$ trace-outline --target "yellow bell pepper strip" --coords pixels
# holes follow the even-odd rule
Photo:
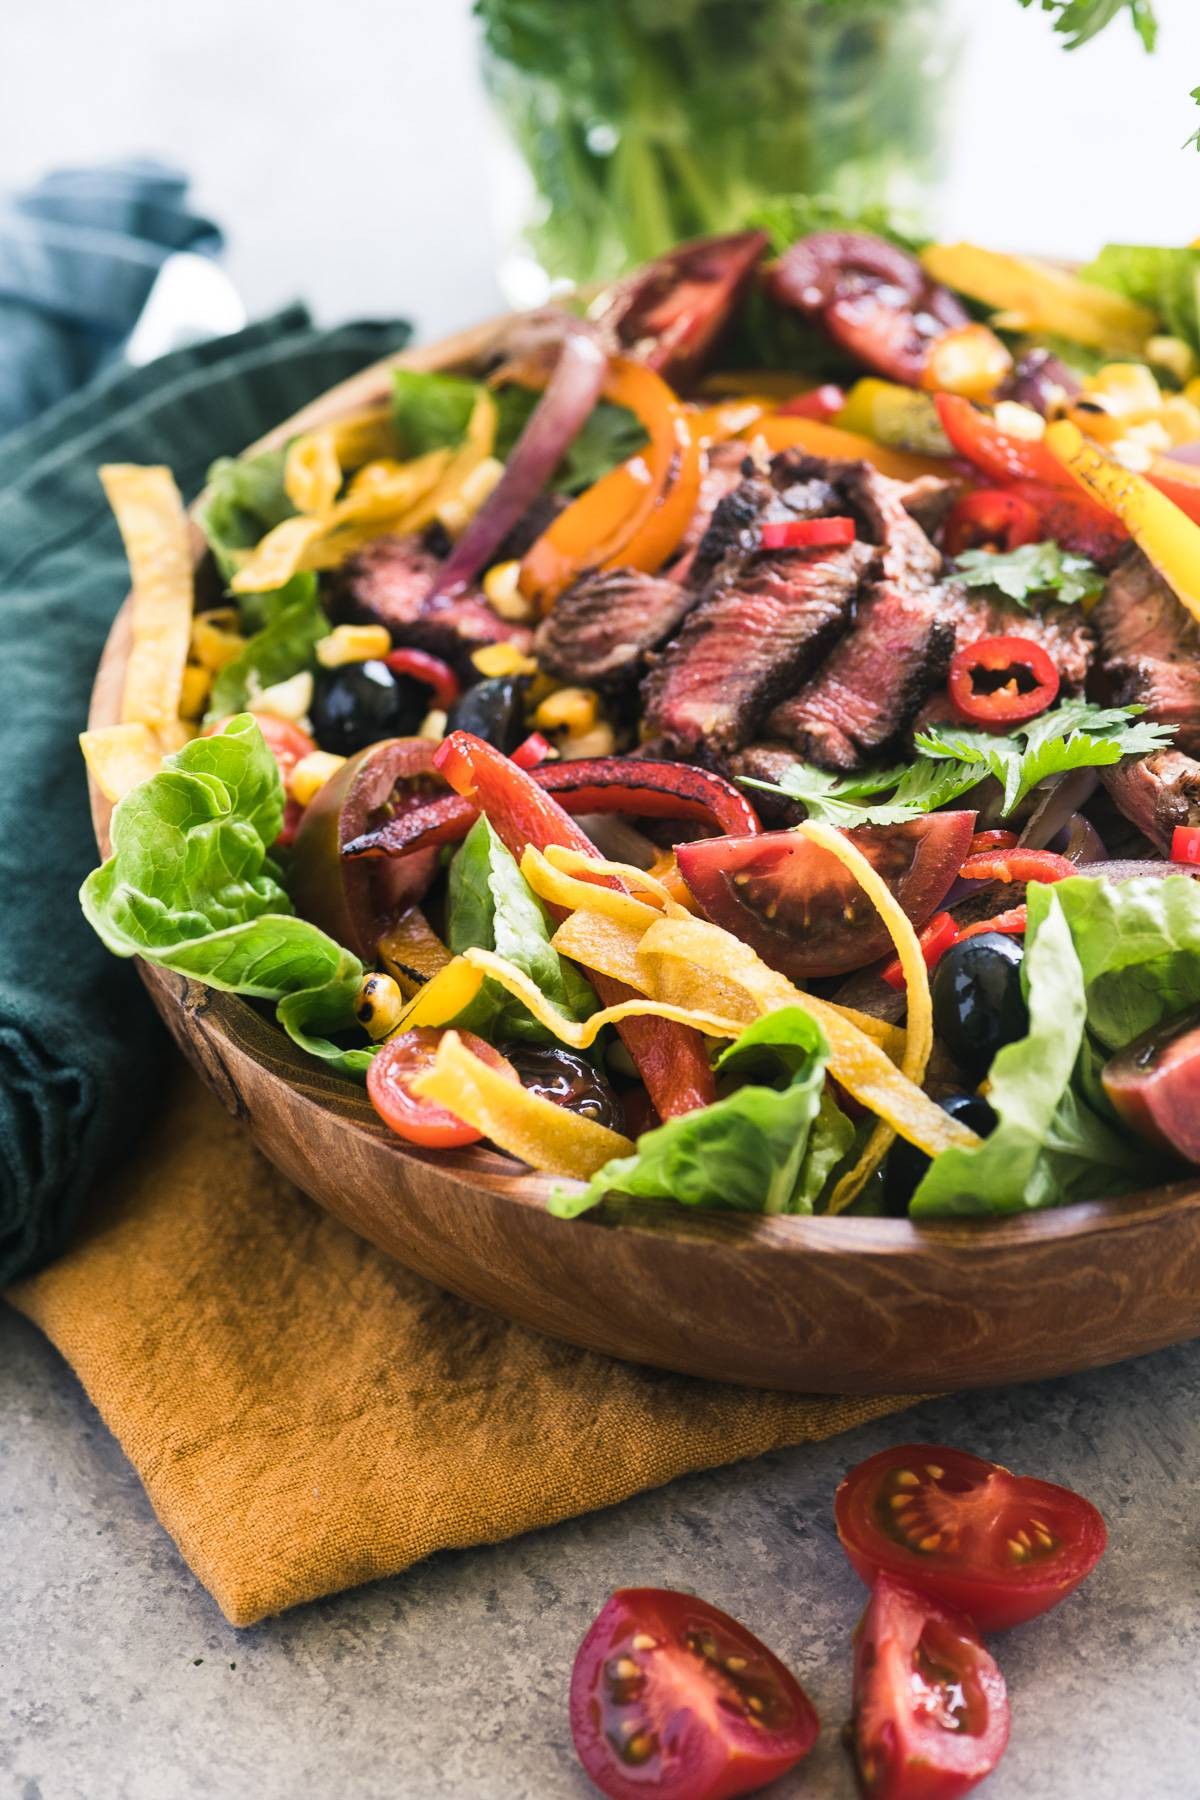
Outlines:
[[[401,1014],[395,1027],[396,1033],[419,1027],[435,1027],[447,1025],[459,1017],[477,996],[483,986],[484,974],[460,956],[454,958],[420,988]]]
[[[888,448],[912,454],[951,458],[954,450],[942,426],[934,400],[929,394],[877,377],[862,377],[849,391],[842,407],[829,422],[836,428],[860,435]]]
[[[324,518],[332,508],[342,484],[343,474],[335,445],[332,428],[322,428],[302,435],[291,442],[286,451],[283,488],[298,513]]]
[[[520,591],[547,612],[559,595],[585,568],[631,566],[652,572],[660,567],[676,546],[694,510],[703,468],[703,453],[690,428],[687,411],[661,377],[642,364],[620,357],[613,359],[603,390],[605,398],[634,412],[648,432],[648,447],[586,490],[554,520],[521,561]]]
[[[908,997],[906,1044],[900,1072],[918,1087],[923,1081],[933,1042],[932,1007],[928,973],[917,932],[877,870],[845,834],[825,824],[806,821],[796,827],[797,832],[832,855],[855,877],[886,923],[899,959]],[[830,1197],[828,1211],[836,1213],[852,1202],[883,1159],[895,1138],[893,1127],[879,1119],[855,1165],[839,1179]]]
[[[411,998],[427,983],[449,965],[452,959],[449,950],[433,930],[420,907],[413,905],[379,938],[378,955],[385,969],[397,982],[406,998]]]
[[[412,1080],[412,1093],[441,1105],[477,1130],[499,1148],[543,1173],[586,1180],[612,1158],[630,1154],[635,1146],[628,1138],[519,1086],[475,1056],[455,1031],[447,1031],[438,1048],[432,1069]]]
[[[1129,470],[1105,455],[1099,447],[1084,438],[1078,427],[1065,420],[1049,425],[1044,441],[1048,449],[1090,495],[1115,515],[1192,616],[1200,622],[1200,526],[1144,477]]]
[[[1059,267],[962,243],[929,245],[920,254],[920,262],[933,279],[1005,314],[1005,327],[1028,332],[1043,332],[1106,351],[1137,356],[1158,325],[1157,314],[1123,296],[1085,281]]]
[[[930,474],[944,476],[953,472],[945,460],[895,450],[859,434],[825,422],[792,415],[773,414],[761,419],[741,435],[753,439],[762,439],[771,454],[790,448],[799,448],[819,456],[852,461],[865,460],[883,474],[902,481],[911,481]]]

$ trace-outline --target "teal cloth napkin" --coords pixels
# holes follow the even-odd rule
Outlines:
[[[107,631],[129,585],[120,539],[96,477],[97,466],[112,460],[169,464],[186,499],[195,496],[214,457],[238,451],[318,394],[406,341],[409,327],[398,322],[360,323],[320,332],[298,306],[235,335],[178,352],[139,370],[115,365],[82,392],[0,440],[0,1221],[0,1287],[43,1264],[63,1247],[97,1178],[131,1144],[152,1100],[165,1040],[132,968],[110,957],[82,920],[75,894],[96,857],[77,735],[84,726],[93,676]]]

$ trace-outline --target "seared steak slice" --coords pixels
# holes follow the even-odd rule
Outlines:
[[[1050,657],[1058,669],[1064,694],[1078,694],[1083,690],[1096,648],[1094,634],[1077,608],[1050,604],[1040,613],[1026,612],[1014,602],[963,589],[955,582],[944,587],[943,616],[955,627],[956,649],[984,638],[1015,635],[1036,642]]]
[[[724,756],[749,738],[768,709],[817,660],[847,620],[863,573],[873,560],[870,547],[857,542],[832,552],[825,548],[753,552],[735,573],[718,574],[642,687],[646,735],[665,741],[676,753]]]
[[[331,609],[337,618],[384,624],[398,643],[426,649],[462,669],[470,667],[470,652],[493,642],[510,641],[526,649],[532,638],[527,628],[507,624],[477,592],[452,600],[440,597],[431,600],[440,562],[418,536],[382,537],[351,558],[336,574],[330,586]]]
[[[804,758],[833,769],[850,769],[883,750],[905,730],[928,694],[944,679],[954,644],[953,628],[942,618],[943,592],[935,582],[941,568],[941,555],[904,508],[904,487],[863,465],[847,465],[846,486],[857,511],[880,546],[880,575],[858,607],[854,625],[815,676],[774,711],[766,723],[769,735],[793,745]]]
[[[675,556],[667,571],[672,579],[681,583],[689,580],[699,546],[708,530],[718,505],[739,486],[746,475],[754,472],[754,461],[748,457],[746,443],[727,441],[713,445],[709,451],[706,471],[702,480],[696,508],[681,540]]]
[[[1098,684],[1105,700],[1115,705],[1142,704],[1151,720],[1178,726],[1176,748],[1190,754],[1200,754],[1200,631],[1175,594],[1138,549],[1130,549],[1116,566],[1091,617],[1101,639]]]
[[[535,634],[535,653],[542,669],[559,680],[589,686],[614,687],[637,677],[643,670],[645,655],[671,637],[698,596],[674,580],[650,575],[631,569],[616,569],[588,574],[563,593]]]
[[[1141,758],[1129,759],[1101,771],[1102,782],[1116,806],[1157,848],[1169,855],[1174,827],[1200,824],[1200,763],[1175,749],[1166,749]]]

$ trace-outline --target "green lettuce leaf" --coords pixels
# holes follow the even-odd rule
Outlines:
[[[447,944],[454,955],[472,947],[492,950],[523,971],[562,1015],[581,1020],[595,1010],[596,995],[577,969],[551,948],[552,926],[541,902],[526,882],[516,862],[484,815],[480,816],[452,860],[448,877]],[[521,1003],[490,979],[456,1024],[494,1042],[512,1039],[543,1043],[554,1040]]]
[[[277,765],[253,717],[243,713],[215,736],[195,739],[166,761],[163,769],[131,791],[113,811],[111,857],[85,879],[79,898],[86,917],[108,948],[123,958],[134,955],[215,987],[275,1002],[293,999],[281,1021],[299,1043],[350,1071],[357,1069],[334,1044],[321,1049],[310,1033],[350,1029],[362,968],[357,958],[312,924],[295,916],[268,851],[278,834],[283,814],[283,791]]]
[[[224,581],[229,581],[247,551],[253,548],[269,530],[296,512],[284,489],[285,450],[279,449],[251,457],[218,459],[208,470],[206,498],[198,513],[199,522]]]
[[[1000,1050],[990,1069],[988,1097],[1000,1123],[976,1148],[950,1148],[935,1158],[910,1201],[910,1215],[1016,1213],[1129,1190],[1148,1181],[1146,1151],[1125,1141],[1076,1091],[1072,1081],[1084,1047],[1087,1004],[1084,973],[1056,887],[1031,884],[1027,900],[1040,911],[1037,929],[1030,922],[1024,966],[1030,1017],[1028,1036]]]
[[[210,696],[208,719],[222,718],[246,708],[265,689],[303,670],[315,668],[315,646],[331,630],[329,621],[319,602],[317,576],[310,572],[300,572],[273,593],[256,597],[261,603],[262,627],[251,636],[240,654],[217,673]]]
[[[1158,313],[1167,331],[1200,352],[1200,249],[1112,244],[1105,246],[1094,261],[1080,272],[1083,279],[1121,294]]]
[[[717,1073],[746,1083],[701,1111],[674,1118],[642,1136],[633,1155],[612,1160],[582,1189],[556,1188],[547,1205],[558,1217],[573,1218],[597,1204],[609,1193],[675,1201],[681,1205],[762,1213],[811,1213],[833,1169],[848,1154],[854,1129],[824,1090],[829,1047],[819,1024],[800,1008],[789,1006],[756,1021],[718,1058]]]
[[[466,378],[434,372],[398,368],[393,371],[392,414],[401,457],[413,458],[437,449],[457,446],[464,437],[471,414],[480,390],[478,384]]]

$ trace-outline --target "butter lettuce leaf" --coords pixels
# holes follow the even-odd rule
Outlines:
[[[286,450],[280,449],[249,457],[219,459],[208,469],[206,495],[198,514],[199,522],[224,581],[228,581],[246,555],[270,529],[296,513],[284,487]]]
[[[1082,279],[1119,293],[1159,314],[1166,331],[1187,343],[1195,351],[1200,352],[1200,249],[1110,244],[1080,272]]]

